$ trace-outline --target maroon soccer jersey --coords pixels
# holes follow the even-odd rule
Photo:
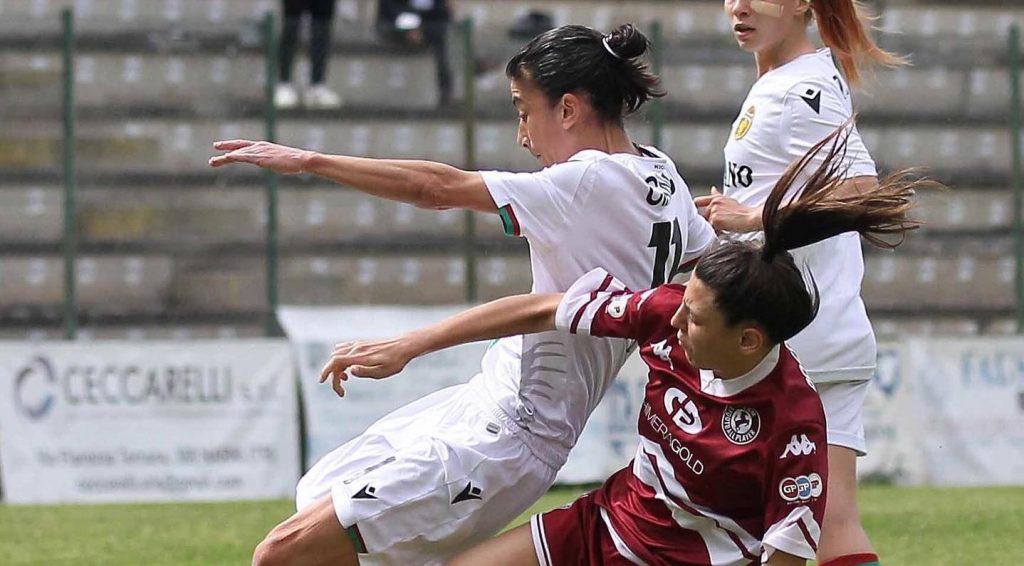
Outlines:
[[[671,284],[632,294],[609,275],[597,269],[580,279],[564,296],[556,317],[558,326],[571,332],[636,340],[641,357],[650,370],[638,425],[640,441],[633,463],[613,475],[593,495],[609,531],[641,561],[651,565],[733,565],[758,563],[777,550],[813,560],[825,506],[827,457],[824,414],[817,393],[786,345],[776,346],[749,374],[725,381],[690,364],[669,321],[681,303],[685,287]]]

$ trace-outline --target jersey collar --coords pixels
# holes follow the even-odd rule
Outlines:
[[[733,379],[725,380],[715,377],[712,370],[700,369],[701,390],[710,395],[718,397],[732,397],[752,387],[766,378],[777,366],[780,356],[780,345],[775,345],[752,370],[742,376]]]

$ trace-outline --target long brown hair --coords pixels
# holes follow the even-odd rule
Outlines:
[[[824,44],[832,49],[849,84],[856,87],[860,82],[862,71],[872,64],[894,67],[908,64],[907,59],[881,49],[869,35],[866,23],[876,19],[859,0],[808,0],[818,27],[820,36]]]
[[[853,131],[852,117],[788,167],[779,178],[765,202],[762,214],[765,237],[763,252],[767,261],[777,252],[802,247],[845,232],[856,231],[875,246],[891,249],[898,246],[906,232],[918,228],[921,223],[908,217],[908,213],[913,207],[915,190],[926,187],[934,187],[938,184],[927,179],[911,178],[912,170],[899,171],[882,180],[876,187],[861,193],[837,196],[836,189],[845,182],[848,169],[845,158],[848,138]],[[783,206],[783,202],[798,179],[804,175],[826,147],[829,148],[819,166],[809,174],[798,196]],[[880,236],[895,234],[902,236],[892,243]]]
[[[846,145],[853,128],[851,119],[789,166],[776,183],[766,201],[763,209],[764,243],[760,245],[749,241],[728,240],[699,260],[694,274],[715,293],[715,301],[729,327],[746,320],[759,325],[774,344],[792,338],[816,317],[819,301],[818,292],[812,276],[808,284],[789,251],[850,231],[858,232],[873,244],[887,248],[897,247],[902,239],[890,243],[883,236],[900,235],[917,228],[921,223],[907,216],[914,204],[915,190],[938,185],[927,179],[911,179],[909,170],[884,178],[878,185],[847,196],[835,195],[835,189],[846,180],[848,168],[845,164]],[[822,162],[811,171],[812,165],[823,156]],[[796,183],[805,177],[802,187]]]

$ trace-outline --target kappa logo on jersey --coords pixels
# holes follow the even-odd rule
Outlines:
[[[674,370],[673,364],[671,360],[671,353],[672,347],[668,345],[668,338],[659,342],[651,344],[651,348],[652,354],[669,364],[670,368]]]
[[[674,182],[664,171],[655,176],[653,175],[646,178],[645,181],[649,188],[646,198],[647,203],[656,206],[667,206],[675,193],[676,189]]]
[[[822,93],[820,89],[812,88],[808,88],[804,93],[800,95],[804,101],[816,114],[820,114],[821,98]]]
[[[352,496],[352,499],[377,499],[376,495],[375,497],[376,488],[368,484],[367,484],[356,493]]]
[[[750,106],[739,119],[734,130],[734,139],[739,140],[746,136],[752,126],[756,111],[755,106]]]
[[[691,434],[696,434],[700,432],[703,427],[696,405],[683,391],[675,388],[671,388],[666,393],[664,399],[664,405],[665,409],[671,416],[673,423],[686,433]]]
[[[755,409],[729,406],[724,412],[722,422],[722,429],[729,441],[738,445],[746,445],[753,441],[757,436],[760,430],[761,421],[759,413]]]
[[[808,438],[805,433],[800,435],[793,435],[779,459],[784,459],[790,456],[805,456],[816,452],[816,444]]]
[[[611,300],[606,308],[607,315],[617,319],[622,318],[625,314],[630,296],[628,295],[618,295]]]
[[[791,503],[796,502],[804,502],[819,497],[823,492],[823,483],[821,477],[816,473],[812,473],[805,476],[789,477],[782,479],[779,485],[779,495],[786,501]]]

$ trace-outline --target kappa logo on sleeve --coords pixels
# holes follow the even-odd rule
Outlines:
[[[804,456],[812,454],[816,451],[816,444],[808,438],[805,433],[800,435],[793,435],[779,459],[784,459],[790,456]]]

